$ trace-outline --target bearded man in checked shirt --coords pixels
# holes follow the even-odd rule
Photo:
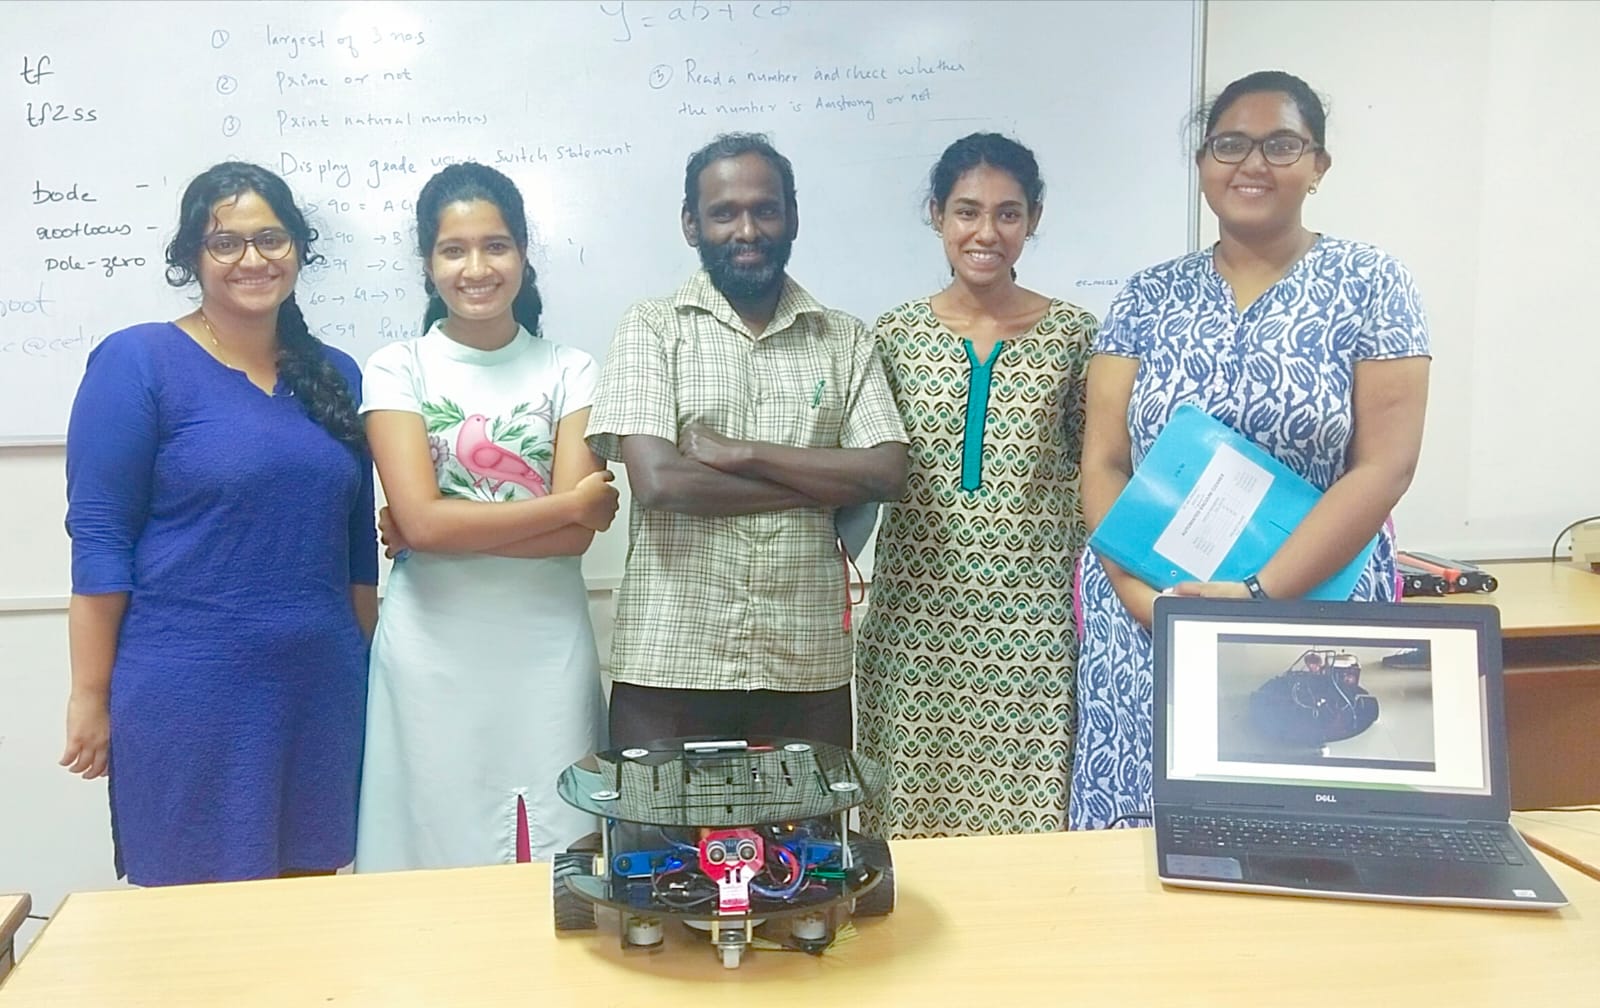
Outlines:
[[[619,594],[611,660],[610,745],[623,748],[674,736],[789,736],[848,746],[852,738],[850,641],[846,572],[833,518],[838,508],[901,497],[906,482],[908,438],[868,328],[855,317],[826,308],[784,273],[799,225],[792,167],[761,134],[725,134],[689,158],[681,220],[686,243],[698,250],[703,267],[672,295],[632,306],[618,326],[596,393],[586,437],[597,455],[626,464],[632,494],[628,557]]]

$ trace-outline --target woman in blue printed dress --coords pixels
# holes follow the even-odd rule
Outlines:
[[[1322,103],[1304,81],[1287,73],[1263,70],[1231,83],[1210,106],[1196,159],[1204,198],[1219,220],[1219,242],[1133,276],[1108,311],[1089,369],[1082,482],[1085,516],[1091,530],[1099,523],[1177,406],[1189,402],[1235,428],[1325,491],[1320,503],[1268,563],[1246,582],[1187,583],[1174,590],[1180,594],[1238,598],[1300,596],[1346,564],[1377,533],[1380,542],[1351,597],[1391,601],[1396,595],[1394,547],[1387,516],[1409,484],[1420,449],[1430,354],[1425,317],[1411,277],[1399,262],[1372,246],[1311,232],[1302,225],[1302,207],[1331,165]],[[1123,825],[1148,815],[1151,801],[1152,588],[1086,549],[1079,570],[1083,632],[1078,672],[1079,724],[1068,819],[1075,830]]]

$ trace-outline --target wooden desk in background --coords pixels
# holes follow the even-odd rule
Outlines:
[[[3,981],[14,965],[15,959],[15,935],[29,913],[31,906],[31,898],[25,894],[0,894],[0,981]]]
[[[1513,824],[1535,847],[1594,878],[1600,879],[1600,809],[1587,808],[1583,809],[1555,809],[1546,811],[1515,813],[1512,818]]]
[[[1153,838],[1149,829],[895,842],[897,909],[891,916],[858,922],[858,935],[820,957],[755,950],[738,969],[724,970],[704,939],[671,926],[662,951],[621,950],[614,928],[557,937],[553,931],[548,867],[541,864],[74,894],[58,910],[0,991],[0,1008],[106,1005],[193,1008],[269,1006],[527,1006],[661,1008],[715,1004],[812,1004],[952,1006],[1031,1004],[1230,1006],[1448,1004],[1455,1008],[1512,1004],[1575,1005],[1600,988],[1600,882],[1551,860],[1551,872],[1574,903],[1559,913],[1435,908],[1163,889],[1154,878]]]
[[[1439,599],[1418,598],[1407,601],[1492,604],[1500,610],[1512,805],[1517,809],[1531,809],[1600,803],[1600,576],[1574,564],[1543,561],[1506,561],[1481,564],[1500,581],[1495,593],[1450,595]]]

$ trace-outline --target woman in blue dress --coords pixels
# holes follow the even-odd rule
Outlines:
[[[178,232],[167,250],[167,280],[176,287],[199,281],[198,308],[174,322],[146,323],[112,333],[91,354],[71,412],[66,456],[73,587],[69,616],[72,682],[63,765],[89,779],[108,773],[117,874],[145,886],[329,872],[352,860],[366,689],[366,638],[375,619],[377,567],[371,468],[356,410],[360,375],[354,360],[313,337],[292,295],[300,268],[319,259],[310,248],[315,237],[282,179],[254,165],[223,162],[193,180],[182,196]]]
[[[1348,563],[1376,533],[1380,540],[1351,597],[1391,601],[1397,593],[1390,511],[1409,484],[1419,452],[1428,381],[1429,343],[1424,313],[1410,275],[1398,261],[1370,245],[1311,232],[1302,225],[1302,206],[1331,166],[1322,103],[1304,81],[1287,73],[1263,70],[1231,83],[1209,108],[1197,161],[1203,194],[1219,221],[1217,244],[1136,274],[1116,298],[1099,333],[1088,374],[1083,486],[1085,518],[1091,530],[1099,523],[1175,409],[1189,402],[1236,429],[1325,491],[1320,503],[1268,563],[1244,582],[1188,583],[1174,590],[1181,594],[1234,598],[1300,596]],[[1147,817],[1151,806],[1151,621],[1155,590],[1087,549],[1079,571],[1083,635],[1078,669],[1079,721],[1069,814],[1070,828],[1104,828]]]

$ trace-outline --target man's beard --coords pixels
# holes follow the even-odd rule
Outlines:
[[[776,241],[763,237],[752,243],[728,241],[716,246],[702,242],[698,247],[698,253],[714,287],[732,302],[749,302],[759,300],[781,286],[785,269],[792,250],[792,240]],[[765,260],[760,266],[741,266],[734,261],[735,254],[753,247],[765,252]]]

